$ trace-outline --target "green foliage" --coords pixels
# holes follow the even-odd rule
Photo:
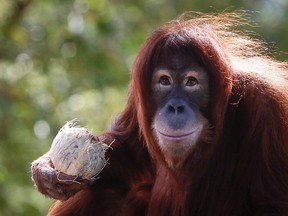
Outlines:
[[[260,10],[252,15],[253,19],[257,20],[262,28],[257,28],[266,39],[287,52],[288,44],[286,38],[288,30],[287,25],[287,12],[288,2],[281,0],[236,1],[230,0],[215,1],[207,0],[158,0],[124,0],[120,1],[112,0],[1,0],[0,9],[0,141],[0,215],[46,215],[47,210],[52,201],[36,191],[30,178],[30,165],[32,161],[48,150],[52,141],[58,130],[66,121],[76,118],[80,120],[81,124],[93,130],[96,134],[108,128],[113,117],[123,109],[126,100],[127,84],[130,76],[129,72],[138,49],[149,33],[157,26],[176,17],[185,11],[217,12],[227,10],[243,9]],[[284,59],[284,55],[278,57]]]

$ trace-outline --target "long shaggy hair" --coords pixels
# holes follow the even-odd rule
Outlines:
[[[121,215],[211,215],[215,216],[262,215],[288,215],[288,84],[287,63],[277,61],[271,57],[263,42],[248,36],[238,29],[247,23],[243,16],[233,13],[216,15],[203,15],[192,18],[188,15],[183,15],[159,28],[145,41],[136,58],[132,71],[132,79],[126,108],[119,116],[106,136],[117,139],[108,155],[110,162],[101,175],[104,182],[107,178],[107,183],[90,190],[83,192],[54,207],[51,214],[65,215],[73,209],[92,214],[92,210],[98,209],[94,215],[103,215],[104,209],[113,209]],[[172,171],[165,163],[164,157],[153,135],[151,127],[156,108],[151,97],[151,80],[154,67],[163,52],[177,52],[177,50],[184,50],[192,53],[195,58],[207,71],[210,77],[210,104],[206,115],[211,126],[211,132],[208,139],[198,144],[181,168]],[[112,177],[127,186],[118,191],[114,186],[109,189],[108,179]],[[103,208],[92,208],[91,199],[96,199],[100,193],[102,198],[97,200]],[[104,189],[117,192],[118,196],[105,197]],[[113,201],[113,197],[118,198],[118,204],[114,207],[107,204],[107,200]],[[75,204],[82,199],[81,205]]]

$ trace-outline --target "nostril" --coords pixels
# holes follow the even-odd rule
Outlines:
[[[183,113],[184,111],[184,106],[178,106],[177,109],[178,114],[179,113]]]
[[[170,105],[169,107],[168,105],[168,112],[171,113],[175,113],[175,111],[176,111],[174,107]]]
[[[184,106],[181,105],[177,106],[179,105],[174,106],[170,105],[168,107],[168,112],[174,114],[179,114],[183,113],[185,109],[184,110]]]

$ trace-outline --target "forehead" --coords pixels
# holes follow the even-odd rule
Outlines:
[[[182,51],[178,51],[173,52],[168,52],[162,53],[156,65],[155,70],[161,70],[163,69],[176,72],[183,72],[191,70],[196,70],[196,71],[201,68],[204,69],[197,61],[192,53],[190,53]]]
[[[186,51],[186,52],[182,50],[173,50],[175,51],[165,52],[161,53],[159,60],[157,62],[156,68],[165,68],[175,70],[179,70],[195,66],[199,66],[193,54]]]

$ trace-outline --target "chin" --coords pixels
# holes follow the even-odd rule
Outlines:
[[[166,162],[167,163],[169,167],[176,168],[182,165],[183,163],[187,158],[193,150],[193,149],[197,142],[202,130],[199,128],[192,131],[192,130],[188,132],[182,133],[177,132],[169,133],[165,133],[154,130],[154,133],[161,151],[164,153]]]

